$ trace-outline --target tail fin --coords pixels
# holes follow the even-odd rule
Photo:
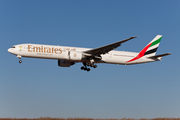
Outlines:
[[[126,62],[130,62],[138,59],[144,56],[147,57],[155,56],[157,50],[161,40],[162,36],[163,35],[157,35],[146,47],[142,49],[136,57]]]
[[[155,56],[157,50],[161,40],[162,36],[163,35],[157,35],[145,48],[147,47],[147,49],[144,54],[144,56],[148,57]]]

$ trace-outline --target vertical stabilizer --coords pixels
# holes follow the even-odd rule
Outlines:
[[[163,35],[158,35],[146,46],[149,46],[145,53],[144,52],[144,56],[148,57],[153,56],[155,56],[157,50],[161,40],[162,36]]]
[[[161,40],[162,36],[163,35],[157,35],[147,46],[142,49],[136,57],[126,62],[131,62],[145,56],[146,57],[156,56],[155,55]]]

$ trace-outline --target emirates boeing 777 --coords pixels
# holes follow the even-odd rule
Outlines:
[[[163,35],[157,35],[153,40],[138,53],[133,52],[117,51],[113,49],[115,49],[121,45],[121,44],[137,37],[131,37],[127,39],[107,45],[100,47],[92,49],[90,48],[70,47],[64,46],[44,45],[40,44],[21,44],[15,45],[8,49],[8,52],[15,55],[20,59],[18,63],[22,63],[21,57],[39,58],[50,59],[54,59],[58,60],[58,66],[63,67],[69,67],[79,62],[83,63],[83,65],[80,70],[90,71],[90,67],[96,68],[97,67],[96,63],[104,63],[115,64],[128,65],[144,63],[158,61],[162,60],[162,57],[165,56],[172,54],[170,53],[163,54],[157,55],[155,55],[161,40],[162,36]]]

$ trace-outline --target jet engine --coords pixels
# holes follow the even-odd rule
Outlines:
[[[75,64],[74,62],[70,62],[65,60],[58,60],[58,66],[63,67],[69,67]]]

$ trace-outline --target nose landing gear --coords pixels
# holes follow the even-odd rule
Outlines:
[[[19,63],[22,63],[21,56],[19,55],[16,56],[19,58]]]

